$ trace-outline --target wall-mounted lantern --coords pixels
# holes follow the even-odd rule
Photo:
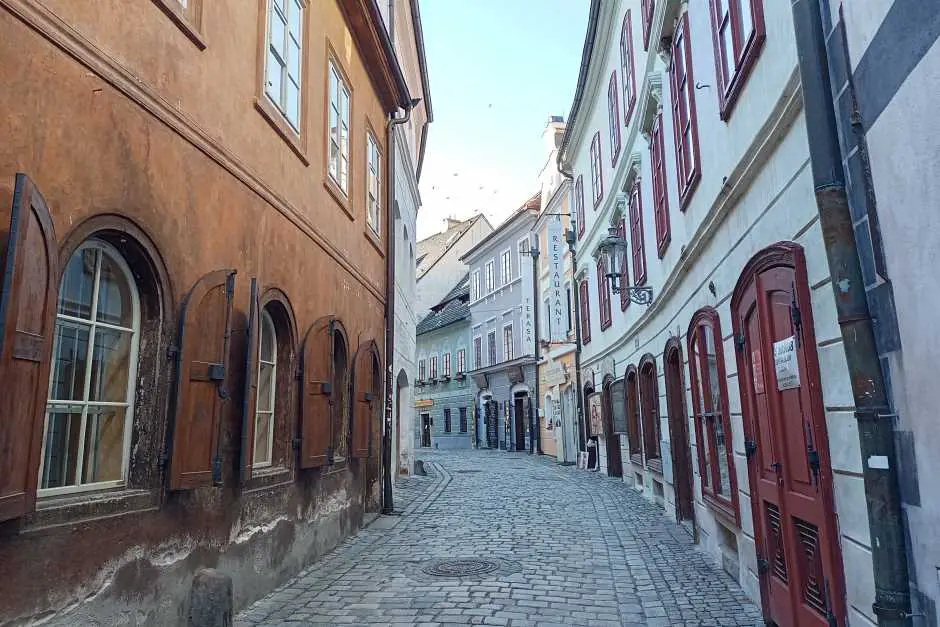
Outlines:
[[[653,291],[651,286],[627,286],[621,285],[621,280],[624,276],[623,263],[628,253],[629,245],[625,238],[620,237],[616,227],[610,227],[607,236],[598,244],[598,253],[606,258],[606,266],[608,270],[606,275],[612,292],[618,295],[625,292],[631,301],[641,305],[649,306],[653,299]]]

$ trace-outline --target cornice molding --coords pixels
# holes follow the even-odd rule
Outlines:
[[[0,0],[0,6],[4,7],[25,24],[77,61],[162,123],[233,176],[259,197],[284,216],[363,286],[380,303],[385,304],[385,296],[380,286],[347,260],[345,254],[329,241],[300,210],[268,184],[242,160],[202,128],[193,120],[139,80],[134,74],[100,49],[44,6],[29,0]]]

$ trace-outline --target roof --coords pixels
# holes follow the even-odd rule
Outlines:
[[[570,136],[576,126],[576,122],[581,106],[590,66],[590,61],[593,51],[597,30],[600,7],[600,0],[592,0],[590,8],[576,90],[568,117],[568,121],[561,146],[558,152],[558,161],[559,167],[570,140]]]
[[[461,279],[440,303],[434,306],[429,314],[417,324],[416,335],[421,335],[469,318],[470,313],[469,306],[469,272]]]
[[[465,260],[469,256],[494,238],[499,236],[504,231],[520,216],[526,214],[537,214],[541,206],[541,191],[538,191],[526,201],[495,229],[469,249],[462,255],[461,260]]]
[[[482,214],[478,214],[466,220],[460,221],[448,219],[448,227],[445,231],[437,233],[417,242],[416,251],[417,265],[415,278],[419,279],[431,269],[436,263],[441,258],[453,247],[463,234],[470,230],[477,221],[483,218]]]

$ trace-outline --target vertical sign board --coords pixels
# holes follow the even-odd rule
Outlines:
[[[597,436],[603,433],[602,424],[602,397],[601,393],[594,393],[589,398],[588,404],[589,410],[589,422],[590,436]]]
[[[794,335],[773,344],[774,361],[777,386],[778,391],[782,391],[800,387],[800,379],[799,370],[796,352],[796,343]]]
[[[519,256],[520,264],[521,288],[522,292],[521,299],[521,312],[520,321],[522,330],[520,355],[535,355],[535,318],[534,287],[533,264],[528,254]]]
[[[549,267],[549,299],[550,311],[548,317],[550,321],[550,342],[562,342],[566,340],[567,328],[566,296],[564,292],[564,249],[565,243],[562,225],[561,216],[548,216],[549,220],[547,224],[547,251]]]

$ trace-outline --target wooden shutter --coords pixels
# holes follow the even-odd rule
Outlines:
[[[642,199],[639,181],[635,181],[629,204],[629,212],[634,275],[634,285],[643,285],[646,281],[645,245],[644,246],[642,215]]]
[[[353,394],[354,404],[353,409],[352,458],[364,458],[370,456],[370,439],[377,391],[373,387],[374,379],[373,367],[374,355],[374,342],[369,342],[358,349],[354,359],[353,370]]]
[[[229,393],[226,387],[226,371],[231,325],[231,314],[236,270],[224,269],[208,273],[195,283],[183,303],[178,344],[176,392],[171,455],[170,488],[174,490],[189,489],[213,484],[222,485],[222,470],[219,443],[220,425]]]
[[[258,361],[260,322],[260,310],[258,296],[257,280],[252,277],[250,287],[250,298],[248,324],[246,331],[244,385],[240,467],[240,476],[242,484],[251,478],[253,461],[254,435],[256,420]]]
[[[582,344],[588,344],[591,340],[591,328],[590,321],[589,300],[588,285],[586,280],[582,280],[579,286],[579,295],[581,311]]]
[[[620,280],[620,285],[623,288],[620,293],[620,300],[621,310],[624,311],[629,307],[630,302],[629,295],[626,289],[630,284],[629,274],[628,257],[625,250],[621,259],[621,267],[623,275]],[[617,235],[626,240],[626,222],[624,217],[621,217],[617,226]]]
[[[34,509],[40,461],[57,297],[58,259],[52,221],[43,198],[25,174],[16,174],[9,230],[6,234],[5,252],[0,248],[3,271],[0,287],[0,413],[0,521],[16,518]],[[0,233],[0,247],[4,239]]]
[[[302,366],[302,382],[301,451],[300,468],[320,467],[327,464],[331,459],[331,418],[334,407],[333,394],[343,394],[342,390],[332,390],[333,372],[333,340],[334,318],[330,315],[317,320],[308,330],[305,339]]]

